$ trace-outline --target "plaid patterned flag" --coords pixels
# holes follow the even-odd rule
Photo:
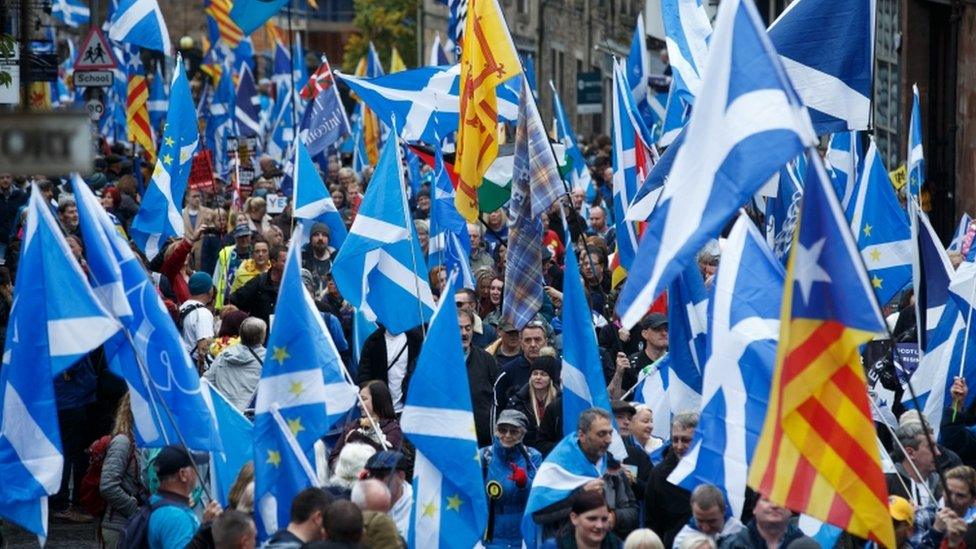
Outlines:
[[[509,247],[506,266],[505,285],[512,290],[505,293],[502,316],[520,329],[536,315],[543,302],[542,245],[543,228],[540,215],[565,191],[559,172],[557,162],[546,131],[527,83],[523,78],[513,166],[512,193],[509,209]]]

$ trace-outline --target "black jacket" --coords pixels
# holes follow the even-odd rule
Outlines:
[[[17,215],[20,207],[26,205],[28,200],[28,194],[12,186],[8,197],[0,193],[0,243],[9,243],[13,230],[17,223]]]
[[[670,449],[664,460],[653,469],[645,489],[644,500],[645,525],[655,531],[661,538],[665,547],[670,547],[676,535],[692,516],[690,504],[690,491],[667,482],[667,477],[676,467],[679,461],[678,456]]]
[[[493,356],[482,349],[472,344],[466,362],[474,418],[479,448],[491,445],[493,434],[493,414],[495,406],[494,397],[494,384],[500,372]]]
[[[528,419],[528,426],[523,441],[526,445],[534,448],[540,451],[544,455],[553,448],[553,444],[543,440],[540,430],[541,426],[537,417],[536,411],[532,405],[530,395],[530,385],[527,383],[509,399],[506,409],[510,408],[516,410],[525,414]],[[549,409],[548,405],[543,413],[542,422],[545,422]],[[558,391],[552,402],[561,401],[561,395]]]
[[[271,279],[270,270],[250,280],[236,291],[231,294],[229,302],[254,317],[260,318],[270,325],[270,317],[274,312],[277,300],[280,283],[274,283]]]
[[[380,326],[376,331],[369,335],[363,343],[358,370],[358,383],[374,380],[379,380],[389,385],[388,371],[390,366],[389,362],[397,357],[388,357],[384,336],[386,329]],[[415,368],[423,340],[423,335],[419,326],[405,332],[407,339],[407,368],[402,387],[402,393],[405,398],[409,381]]]

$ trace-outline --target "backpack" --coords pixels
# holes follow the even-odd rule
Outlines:
[[[86,512],[94,517],[101,517],[107,505],[100,492],[100,482],[103,464],[111,439],[111,435],[105,435],[93,442],[86,451],[89,457],[89,464],[81,480],[79,498],[79,503]]]
[[[183,324],[187,316],[194,311],[198,309],[206,307],[206,305],[199,303],[194,303],[183,309],[179,309],[179,316],[177,326],[178,331],[182,334],[183,330]]]
[[[153,503],[148,503],[140,506],[138,510],[127,522],[124,529],[121,533],[116,547],[120,549],[141,549],[149,546],[148,537],[148,529],[151,515],[155,511],[160,508],[167,506],[183,506],[185,504],[163,497]]]

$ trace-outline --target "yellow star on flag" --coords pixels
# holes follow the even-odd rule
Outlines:
[[[273,359],[281,365],[287,359],[291,357],[287,352],[286,347],[274,347],[273,354]]]
[[[291,386],[289,392],[293,393],[295,396],[299,396],[303,392],[304,388],[302,382],[291,382]]]
[[[280,466],[281,458],[280,453],[276,451],[272,450],[268,450],[268,456],[266,462],[276,467]]]
[[[168,146],[173,146],[175,142],[174,141],[171,136],[167,136],[164,140],[165,145]]]
[[[874,275],[871,280],[873,287],[878,289],[882,288],[882,286],[883,280],[876,275]]]
[[[880,250],[876,249],[872,249],[869,255],[870,255],[872,261],[876,262],[880,260],[881,254]]]
[[[447,498],[448,502],[447,509],[452,510],[459,512],[461,506],[463,502],[461,498],[456,494]]]
[[[292,432],[293,436],[297,436],[298,433],[305,430],[304,426],[301,423],[301,418],[295,418],[287,420],[288,425],[291,432]]]
[[[863,232],[865,237],[871,237],[871,232],[873,228],[870,224],[865,224],[863,228]]]
[[[425,517],[429,517],[434,518],[437,512],[437,508],[434,502],[431,501],[424,505],[422,516]]]
[[[172,158],[169,154],[165,154],[162,159],[164,163],[168,166],[169,165],[171,165],[173,159]]]

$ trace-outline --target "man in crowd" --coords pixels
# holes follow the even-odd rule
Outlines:
[[[686,489],[673,485],[666,479],[676,467],[681,458],[686,454],[690,446],[699,421],[698,412],[685,412],[674,415],[671,425],[671,447],[663,461],[653,469],[645,491],[644,507],[645,524],[659,535],[666,546],[671,546],[676,535],[691,517],[690,494]]]
[[[607,246],[612,249],[615,244],[615,231],[614,227],[608,225],[606,211],[603,206],[591,206],[589,210],[589,215],[588,219],[589,225],[588,235],[601,237],[605,240]]]
[[[230,288],[239,266],[251,256],[251,231],[246,223],[238,223],[232,233],[234,240],[234,244],[223,248],[219,253],[214,278],[214,282],[217,290],[214,305],[216,309],[222,308],[225,302],[230,296]]]
[[[256,527],[253,520],[249,514],[233,509],[223,511],[215,520],[212,529],[215,549],[253,549],[256,544]]]
[[[280,284],[287,257],[287,249],[281,246],[275,246],[270,249],[271,266],[269,270],[250,280],[231,295],[230,303],[253,316],[261,319],[270,324],[270,318],[274,311]]]
[[[472,344],[477,347],[483,349],[495,341],[496,337],[496,332],[492,326],[484,322],[477,313],[477,295],[471,288],[458,288],[455,293],[455,304],[459,310],[464,310],[470,313],[475,321],[472,327]]]
[[[199,369],[203,371],[208,359],[208,350],[214,335],[214,316],[210,306],[212,302],[214,292],[212,279],[209,274],[198,271],[190,276],[188,283],[190,297],[180,305],[179,312],[182,329],[182,337],[184,346]]]
[[[423,340],[421,329],[417,328],[395,335],[381,325],[364,341],[361,353],[358,374],[359,383],[375,380],[383,381],[389,387],[396,412],[401,413],[410,378],[413,373]]]
[[[369,458],[364,468],[367,474],[367,478],[379,480],[389,487],[392,502],[389,514],[395,523],[398,531],[403,539],[409,539],[411,509],[413,504],[413,493],[411,484],[406,479],[407,460],[401,452],[391,451],[380,451]]]
[[[738,533],[744,526],[738,517],[728,516],[724,494],[713,484],[701,484],[692,491],[690,499],[691,504],[692,518],[689,522],[685,524],[675,537],[673,546],[680,546],[685,538],[698,534],[706,535],[717,543],[722,539]]]
[[[511,362],[519,358],[522,352],[520,331],[513,326],[512,322],[502,320],[499,325],[497,332],[499,337],[498,343],[495,347],[494,354],[495,359],[500,369],[504,368]]]
[[[485,269],[492,270],[494,267],[494,261],[488,251],[483,241],[484,230],[479,224],[467,223],[467,229],[471,244],[470,265],[472,274],[480,269]]]
[[[629,429],[633,417],[636,413],[636,408],[629,403],[621,400],[614,400],[610,404],[616,420],[618,432],[623,439],[627,453],[627,457],[623,461],[628,479],[635,496],[638,500],[643,500],[645,487],[653,466],[646,452],[636,445]],[[637,472],[632,472],[629,467],[635,468]]]
[[[895,463],[896,472],[886,474],[888,493],[917,502],[914,529],[913,542],[919,543],[936,520],[937,503],[942,494],[942,488],[936,468],[936,461],[940,452],[932,436],[931,430],[925,428],[920,421],[910,421],[896,428],[895,433],[904,452],[897,445],[892,456]]]
[[[350,500],[360,508],[363,512],[364,533],[362,543],[369,547],[400,547],[400,542],[399,534],[395,523],[388,514],[392,505],[391,493],[387,485],[376,479],[368,478],[356,482],[352,488]]]
[[[317,299],[321,299],[325,292],[328,284],[328,277],[331,273],[332,265],[336,249],[330,246],[330,229],[325,223],[317,222],[312,225],[310,235],[310,242],[302,257],[302,267],[311,271],[314,285],[312,295]]]
[[[474,320],[475,316],[470,310],[458,308],[457,313],[466,365],[477,437],[479,447],[489,446],[492,441],[492,415],[494,404],[494,397],[493,386],[499,375],[499,370],[493,357],[482,349],[472,344]]]
[[[788,547],[792,542],[805,537],[803,533],[792,520],[792,511],[775,504],[765,497],[761,497],[757,502],[754,509],[754,518],[742,529],[736,534],[723,541],[722,548],[737,549],[778,548]]]
[[[609,384],[609,389],[613,395],[621,395],[632,389],[637,382],[641,371],[661,358],[668,351],[668,320],[666,315],[659,313],[650,313],[639,322],[640,334],[643,342],[642,349],[628,357],[621,352],[617,352],[614,375]]]
[[[503,368],[495,383],[495,402],[499,405],[506,403],[513,392],[519,389],[528,382],[532,371],[531,365],[534,360],[539,357],[542,347],[548,344],[543,324],[539,321],[531,321],[522,328],[520,342],[523,354],[518,358],[512,360]]]
[[[332,503],[332,496],[320,488],[311,487],[303,490],[291,501],[289,524],[284,528],[273,534],[263,546],[263,549],[297,549],[307,543],[324,539],[325,533],[325,523],[329,508]]]
[[[193,537],[200,524],[196,514],[190,507],[190,495],[198,484],[197,467],[208,463],[208,456],[204,454],[194,454],[182,446],[171,445],[163,448],[157,456],[154,463],[159,484],[155,494],[150,499],[151,511],[147,527],[147,541],[150,549],[165,549],[185,547]],[[203,517],[204,523],[213,520],[221,510],[217,502],[211,502],[207,507]]]

